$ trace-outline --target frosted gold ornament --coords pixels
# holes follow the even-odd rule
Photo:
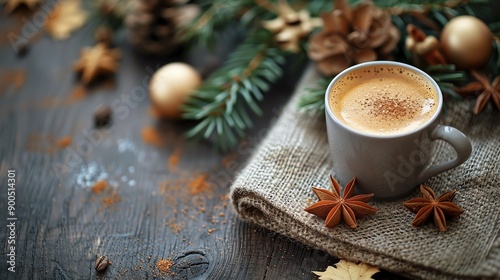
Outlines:
[[[187,99],[196,89],[200,85],[202,81],[201,75],[191,66],[186,63],[175,63],[167,64],[156,71],[151,80],[149,88],[150,96],[152,105],[156,113],[162,117],[172,119],[179,119],[182,113],[181,106],[184,105]]]
[[[454,64],[460,69],[469,70],[481,67],[485,65],[489,59],[492,51],[492,44],[493,34],[485,23],[473,16],[458,16],[447,23],[442,31],[440,39],[443,53],[446,59],[450,64]]]

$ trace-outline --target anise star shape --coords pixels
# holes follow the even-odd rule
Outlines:
[[[85,84],[88,84],[97,77],[105,74],[114,73],[118,68],[118,60],[120,56],[119,50],[115,49],[108,49],[104,43],[99,43],[95,47],[89,48],[87,47],[82,50],[81,56],[74,66],[75,71],[82,74],[81,79]]]
[[[313,204],[305,209],[304,210],[325,220],[325,226],[331,228],[339,224],[343,220],[347,226],[353,229],[357,227],[356,217],[360,217],[369,214],[373,214],[378,210],[373,207],[365,203],[372,198],[374,194],[362,194],[353,196],[354,192],[355,178],[352,179],[346,186],[344,190],[343,196],[341,196],[341,188],[338,182],[330,175],[331,186],[333,192],[326,190],[312,187],[312,189],[320,201]]]
[[[417,227],[423,224],[432,216],[434,216],[434,224],[440,231],[444,231],[447,229],[446,224],[446,218],[447,216],[451,218],[460,216],[464,211],[464,210],[452,202],[456,192],[454,191],[450,191],[443,194],[437,199],[432,189],[427,186],[421,185],[419,190],[423,193],[423,198],[415,198],[403,203],[405,207],[412,212],[417,214],[412,222],[412,225]]]
[[[496,77],[491,84],[487,76],[483,73],[479,73],[473,69],[470,73],[477,80],[459,88],[453,89],[458,93],[464,96],[477,95],[479,92],[473,112],[475,114],[479,114],[490,100],[491,98],[497,109],[500,110],[500,76]]]

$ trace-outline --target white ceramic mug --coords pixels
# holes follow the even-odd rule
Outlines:
[[[374,198],[380,200],[395,199],[407,194],[429,178],[445,171],[456,167],[468,159],[472,150],[472,145],[463,133],[452,127],[438,124],[443,102],[442,94],[438,85],[429,75],[417,68],[403,63],[388,61],[373,61],[352,66],[339,74],[332,80],[326,91],[325,98],[325,109],[329,150],[334,169],[335,178],[345,185],[352,177],[356,177],[358,191],[364,193],[375,193]],[[401,67],[427,79],[434,88],[437,95],[437,110],[427,122],[415,129],[406,133],[391,135],[375,135],[359,131],[340,121],[331,111],[329,100],[332,89],[341,78],[355,70],[380,68],[385,66],[392,66]],[[438,139],[446,141],[454,148],[457,154],[455,158],[446,162],[430,166],[430,162],[432,157],[433,141]]]

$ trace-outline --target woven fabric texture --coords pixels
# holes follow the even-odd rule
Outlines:
[[[379,210],[376,214],[358,219],[358,229],[352,230],[343,224],[331,229],[324,227],[324,221],[304,211],[306,207],[317,200],[310,188],[312,186],[330,189],[328,175],[335,176],[329,156],[324,119],[299,112],[297,105],[298,97],[306,92],[306,88],[314,86],[319,74],[310,66],[304,74],[300,83],[279,119],[255,152],[247,165],[239,174],[231,188],[231,201],[240,218],[297,240],[311,247],[325,251],[338,258],[364,262],[395,273],[418,279],[468,279],[483,278],[500,279],[500,114],[489,105],[480,115],[474,116],[471,112],[474,100],[457,102],[448,106],[443,112],[441,123],[457,127],[472,140],[473,150],[471,157],[461,166],[429,179],[425,184],[431,186],[438,195],[454,188],[457,192],[454,201],[466,211],[458,218],[448,221],[448,231],[440,232],[430,223],[418,228],[410,225],[415,215],[403,207],[403,202],[412,198],[421,196],[418,188],[405,198],[388,202],[368,202]],[[454,157],[454,151],[446,142],[437,141],[433,161],[440,162]]]

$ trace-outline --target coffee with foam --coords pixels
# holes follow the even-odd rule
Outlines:
[[[360,132],[378,135],[386,135],[399,134],[413,131],[428,122],[436,113],[438,101],[438,93],[429,80],[420,74],[408,69],[396,66],[376,66],[357,69],[340,78],[331,89],[329,100],[329,106],[336,118],[346,125]]]

